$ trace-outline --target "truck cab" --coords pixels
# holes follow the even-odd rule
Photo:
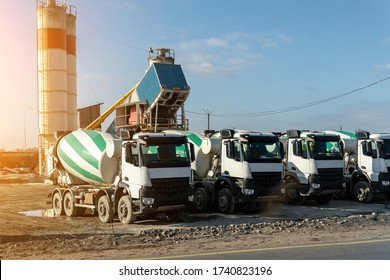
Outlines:
[[[284,161],[285,165],[285,178],[284,176],[285,185],[282,189],[282,197],[288,204],[301,204],[305,198],[310,198],[315,200],[320,203],[327,203],[333,199],[334,195],[341,193],[345,185],[343,153],[343,149],[340,136],[319,132],[314,132],[295,130],[288,130],[286,135],[281,137],[281,141],[285,143],[287,150]]]
[[[212,158],[209,170],[205,176],[196,178],[194,182],[195,191],[194,198],[195,207],[199,210],[204,210],[208,204],[216,204],[220,212],[225,213],[230,213],[234,212],[236,204],[255,203],[260,210],[266,208],[271,200],[277,199],[282,178],[283,167],[282,164],[282,152],[278,137],[270,133],[250,132],[240,132],[232,130],[223,130],[203,140],[202,149],[205,153],[211,155]]]
[[[348,191],[353,194],[356,199],[361,202],[369,202],[375,193],[383,193],[387,199],[390,199],[390,133],[385,133],[371,134],[366,131],[357,131],[356,134],[357,145],[356,152],[356,157],[352,156],[348,166],[347,173],[348,174],[350,183],[348,187]]]
[[[174,134],[160,133],[136,133],[132,139],[123,143],[122,158],[121,182],[119,185],[124,191],[129,193],[132,199],[132,210],[136,214],[146,214],[151,213],[166,212],[172,216],[178,216],[186,205],[191,194],[191,183],[192,179],[191,170],[191,149],[186,137]]]

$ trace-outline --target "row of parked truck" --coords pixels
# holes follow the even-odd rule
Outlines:
[[[149,217],[164,213],[171,220],[178,219],[186,206],[190,205],[197,210],[204,211],[215,205],[221,213],[233,213],[237,205],[256,204],[260,210],[266,208],[270,202],[281,199],[290,204],[301,204],[304,199],[313,199],[320,203],[327,203],[336,197],[340,198],[351,195],[361,202],[369,202],[375,194],[380,193],[390,199],[390,134],[371,134],[365,131],[359,131],[355,134],[334,131],[317,132],[290,130],[285,133],[264,133],[227,129],[216,132],[212,130],[202,134],[185,131],[141,132],[132,136],[125,130],[118,139],[104,132],[83,130],[75,131],[64,136],[56,144],[54,155],[58,162],[52,179],[59,184],[51,194],[53,209],[57,215],[75,216],[90,208],[97,214],[102,222],[110,222],[117,216],[122,223],[133,223],[137,217]]]
[[[291,204],[301,204],[304,199],[313,199],[320,203],[328,203],[336,196],[341,197],[351,195],[361,202],[369,202],[375,193],[382,193],[390,200],[390,134],[371,134],[360,130],[355,134],[336,131],[313,132],[296,130],[290,130],[285,133],[265,133],[228,129],[217,131],[206,131],[200,134],[189,131],[184,106],[190,90],[180,65],[174,63],[174,50],[163,49],[149,50],[148,68],[140,82],[90,125],[87,129],[64,133],[53,146],[52,160],[47,161],[56,163],[49,175],[52,183],[56,185],[50,195],[55,214],[73,216],[82,214],[87,208],[97,214],[102,222],[110,222],[116,217],[123,223],[133,223],[137,217],[150,217],[163,213],[171,220],[177,219],[189,204],[197,210],[204,211],[215,205],[221,213],[233,213],[237,205],[255,204],[260,210],[266,208],[272,201],[281,199]],[[106,133],[94,130],[112,111],[116,110],[115,133]]]

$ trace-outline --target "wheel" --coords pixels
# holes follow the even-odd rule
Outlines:
[[[64,215],[64,210],[62,202],[61,195],[59,192],[55,192],[52,198],[52,206],[55,217],[56,216]]]
[[[64,211],[67,217],[73,217],[77,215],[78,211],[78,207],[75,206],[75,202],[73,196],[71,192],[66,192],[66,193],[64,197],[63,204]]]
[[[108,223],[113,221],[113,213],[112,204],[109,200],[108,196],[106,195],[104,195],[99,198],[97,206],[97,210],[99,218],[103,223]]]
[[[373,191],[371,187],[369,186],[368,182],[364,181],[360,181],[356,183],[354,187],[354,195],[356,199],[360,202],[368,202],[372,200],[373,196]]]
[[[235,205],[232,193],[230,189],[224,188],[218,192],[217,203],[218,208],[221,213],[225,213],[229,214],[234,212],[235,206]]]
[[[334,196],[334,194],[329,194],[325,195],[315,196],[312,198],[320,204],[326,204],[333,200]]]
[[[299,184],[295,182],[291,182],[291,183],[286,184],[285,189],[285,194],[284,198],[286,203],[293,205],[300,205],[304,201],[304,197],[301,196],[299,190],[300,185]]]
[[[198,211],[204,211],[207,209],[208,205],[208,196],[205,189],[201,187],[197,187],[194,193],[194,208]]]
[[[119,199],[118,206],[118,217],[121,223],[125,224],[129,224],[134,223],[136,219],[136,214],[135,216],[132,210],[132,204],[131,197],[128,195],[124,195]]]

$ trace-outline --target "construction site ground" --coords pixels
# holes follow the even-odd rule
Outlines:
[[[130,225],[124,225],[117,221],[107,224],[101,223],[97,216],[89,215],[78,217],[52,217],[48,195],[53,186],[45,184],[31,174],[0,175],[0,259],[77,260],[86,259],[130,259],[155,258],[218,251],[252,248],[273,247],[326,242],[351,241],[359,239],[390,238],[390,203],[383,197],[377,197],[370,203],[362,204],[351,199],[335,200],[326,205],[322,205],[309,201],[300,206],[286,205],[277,201],[266,210],[259,213],[252,209],[240,209],[234,214],[224,215],[214,211],[198,213],[189,210],[185,212],[182,219],[176,222],[168,222],[163,219],[138,221]]]

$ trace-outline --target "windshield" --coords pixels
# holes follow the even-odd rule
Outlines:
[[[248,162],[281,162],[281,155],[279,142],[242,142],[245,159]]]
[[[163,143],[165,144],[153,145],[141,145],[141,156],[143,161],[143,165],[147,167],[186,167],[190,166],[189,153],[188,149],[186,144],[177,144]]]
[[[326,159],[324,160],[331,159],[342,159],[343,157],[342,149],[339,141],[308,141],[309,151],[312,158],[317,160]]]
[[[384,158],[385,159],[390,159],[390,140],[385,140],[382,142],[378,142],[378,145],[380,153],[380,157]]]

